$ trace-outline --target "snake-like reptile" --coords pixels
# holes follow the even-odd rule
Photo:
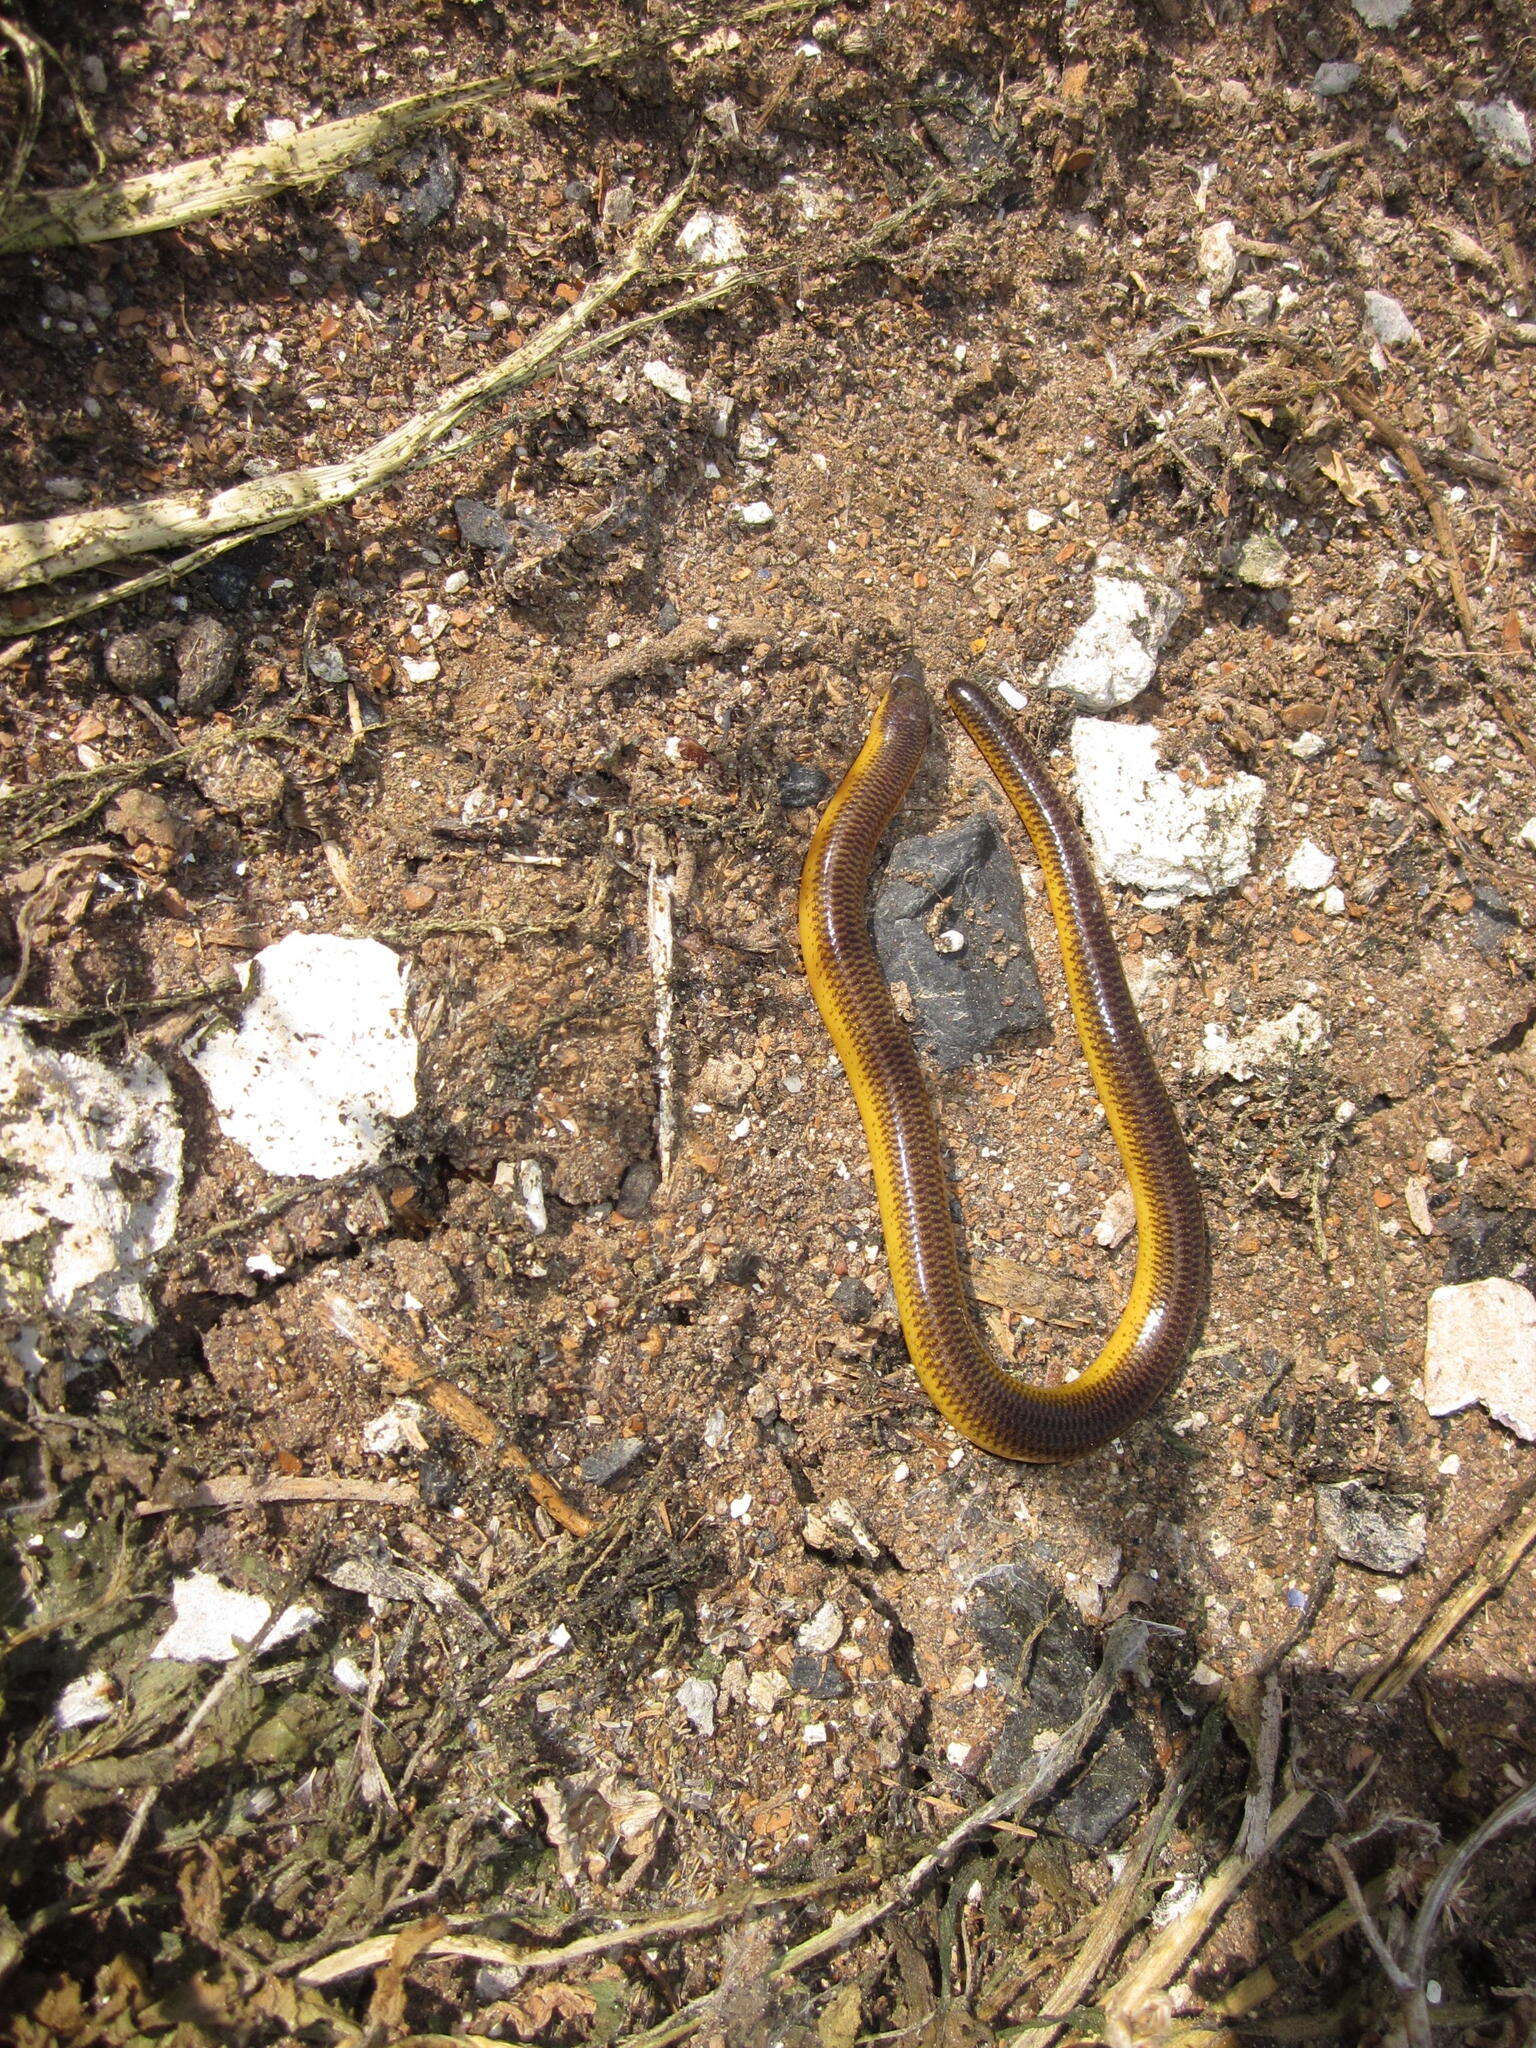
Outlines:
[[[1199,1328],[1209,1289],[1209,1245],[1203,1206],[1183,1135],[1138,1019],[1081,833],[1041,759],[983,687],[965,680],[949,690],[948,705],[976,744],[1020,817],[1044,873],[1078,1035],[1133,1192],[1138,1234],[1137,1266],[1125,1311],[1095,1360],[1072,1383],[1046,1387],[1026,1384],[998,1363],[977,1325],[963,1288],[936,1124],[917,1056],[882,976],[867,925],[866,896],[879,842],[905,797],[928,742],[930,717],[921,669],[910,657],[899,666],[860,752],[817,824],[798,896],[803,959],[814,997],[850,1080],[869,1146],[895,1295],[908,1350],[922,1385],[943,1416],[978,1447],[1008,1459],[1047,1462],[1083,1455],[1121,1434],[1153,1404],[1178,1370]]]

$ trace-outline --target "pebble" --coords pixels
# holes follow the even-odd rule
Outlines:
[[[660,1184],[660,1172],[653,1160],[633,1162],[625,1170],[621,1178],[615,1206],[619,1214],[627,1220],[639,1220],[647,1213],[652,1198]]]
[[[1533,149],[1528,117],[1516,102],[1508,97],[1480,105],[1469,101],[1457,101],[1457,106],[1477,142],[1493,161],[1518,170],[1530,167],[1533,161]]]
[[[746,253],[746,240],[738,223],[729,215],[701,210],[692,215],[679,232],[678,245],[689,259],[701,267],[718,268],[741,262]]]
[[[789,1681],[781,1671],[771,1667],[755,1673],[748,1680],[746,1695],[748,1704],[755,1712],[766,1714],[772,1712],[789,1691]]]
[[[1331,918],[1341,917],[1346,913],[1347,903],[1343,890],[1336,886],[1332,886],[1324,890],[1321,900],[1321,906],[1325,915]]]
[[[408,885],[401,891],[401,901],[404,908],[412,912],[421,912],[430,907],[436,898],[436,888],[422,883],[413,883]]]
[[[1368,289],[1363,295],[1363,308],[1366,326],[1375,339],[1386,346],[1407,345],[1418,340],[1417,330],[1402,303],[1391,294]]]
[[[190,619],[177,646],[178,681],[176,698],[181,709],[194,716],[211,710],[224,701],[233,684],[238,646],[237,638],[229,626],[208,614]]]
[[[831,1701],[847,1697],[852,1691],[852,1685],[831,1656],[800,1651],[792,1659],[788,1674],[791,1691],[802,1696],[821,1701]]]
[[[107,677],[117,688],[133,694],[148,694],[157,688],[163,676],[163,662],[160,650],[146,634],[129,632],[116,635],[106,643],[103,659]]]
[[[1414,0],[1350,0],[1355,12],[1366,26],[1389,28],[1395,26],[1411,13]]]
[[[844,1322],[854,1326],[866,1325],[874,1316],[878,1308],[878,1300],[871,1290],[857,1277],[850,1275],[839,1283],[831,1297],[832,1305]]]
[[[715,1709],[717,1689],[713,1682],[694,1676],[683,1681],[677,1689],[675,1696],[687,1719],[699,1735],[709,1738],[715,1735]]]
[[[1093,610],[1057,658],[1048,675],[1047,687],[1070,696],[1083,711],[1108,712],[1128,704],[1152,683],[1164,645],[1185,608],[1181,592],[1143,570],[1134,570],[1108,549],[1100,554],[1093,582]]]
[[[1218,300],[1224,298],[1235,280],[1238,260],[1233,222],[1223,219],[1204,228],[1198,238],[1196,248],[1197,264],[1210,289],[1212,298]]]
[[[844,1622],[840,1609],[830,1600],[822,1603],[812,1618],[797,1630],[796,1642],[799,1649],[818,1654],[830,1654],[843,1638]]]
[[[1517,836],[1520,842],[1529,847],[1532,851],[1536,851],[1536,816],[1533,816],[1521,827]]]
[[[775,516],[773,508],[764,500],[758,500],[739,507],[737,513],[737,518],[740,525],[749,530],[761,530],[770,527],[774,522]]]
[[[651,359],[643,365],[643,374],[648,382],[680,406],[687,406],[692,400],[692,391],[686,375],[661,359]]]
[[[1514,1279],[1491,1277],[1437,1288],[1430,1297],[1425,1341],[1424,1398],[1430,1415],[1442,1417],[1480,1401],[1491,1415],[1527,1441],[1536,1441],[1536,1298]]]
[[[1311,894],[1324,889],[1333,880],[1337,864],[1335,858],[1310,839],[1303,839],[1292,854],[1284,871],[1285,882],[1291,890]]]
[[[1321,98],[1339,97],[1349,92],[1362,76],[1360,65],[1345,60],[1321,63],[1314,76],[1311,90]]]
[[[1114,1250],[1127,1240],[1135,1228],[1136,1219],[1134,1199],[1129,1186],[1120,1186],[1108,1197],[1093,1231],[1094,1242],[1105,1249]]]
[[[506,523],[495,509],[482,501],[467,497],[454,500],[453,509],[463,545],[499,554],[507,552],[511,545],[511,535]]]
[[[817,766],[792,762],[781,774],[778,784],[778,794],[781,805],[787,810],[807,808],[820,803],[831,787],[829,777]]]
[[[1317,1488],[1316,1499],[1320,1532],[1346,1561],[1398,1577],[1408,1572],[1423,1558],[1426,1546],[1426,1519],[1422,1496],[1392,1494],[1356,1478]]]
[[[642,1437],[623,1437],[595,1449],[580,1460],[579,1470],[582,1481],[595,1486],[607,1486],[645,1455],[647,1441]]]
[[[1255,776],[1239,773],[1214,786],[1196,787],[1157,766],[1159,738],[1156,726],[1126,726],[1080,717],[1073,726],[1071,747],[1084,824],[1102,873],[1110,881],[1142,892],[1148,908],[1163,908],[1196,896],[1212,896],[1236,886],[1252,871],[1257,827],[1266,786]]]
[[[1234,572],[1240,581],[1254,589],[1278,589],[1286,586],[1290,573],[1290,561],[1286,550],[1273,535],[1263,532],[1251,534],[1244,540],[1234,563]]]
[[[1329,744],[1322,734],[1308,730],[1301,733],[1293,740],[1286,743],[1286,749],[1295,758],[1304,762],[1316,761],[1329,751]]]

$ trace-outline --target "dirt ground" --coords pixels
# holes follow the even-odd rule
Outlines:
[[[1037,2015],[1128,1866],[1127,1939],[1068,2038],[1097,2038],[1101,1996],[1234,1848],[1247,1796],[1313,1794],[1130,2039],[1238,2040],[1218,2001],[1270,1961],[1252,2023],[1295,2041],[1399,2039],[1389,1987],[1349,1913],[1288,1948],[1344,1898],[1340,1847],[1399,1944],[1447,1850],[1536,1772],[1536,1586],[1521,1547],[1536,1452],[1478,1408],[1434,1420],[1421,1383],[1428,1296],[1443,1281],[1536,1275],[1536,679],[1536,379],[1532,173],[1480,147],[1459,103],[1536,105],[1536,41],[1519,0],[1430,4],[1373,29],[1348,5],[891,3],[725,22],[453,120],[387,162],[170,232],[6,260],[0,338],[0,508],[14,520],[342,458],[563,309],[621,248],[627,222],[692,175],[689,206],[730,216],[765,280],[532,386],[483,445],[73,624],[28,636],[22,599],[0,665],[3,798],[108,766],[176,757],[4,875],[6,977],[40,1043],[164,1068],[187,1136],[180,1227],[149,1275],[158,1325],[140,1345],[50,1339],[4,1366],[0,2005],[18,2042],[510,2040],[985,2043]],[[1067,1468],[1008,1467],[956,1439],[916,1387],[891,1307],[864,1142],[799,967],[793,910],[821,772],[837,781],[897,655],[1014,684],[1065,781],[1070,715],[1037,676],[1084,616],[1107,543],[1177,586],[1186,608],[1133,722],[1156,722],[1168,765],[1266,785],[1258,857],[1237,890],[1160,910],[1111,888],[1109,911],[1196,1160],[1216,1246],[1212,1311],[1183,1380],[1122,1443]],[[145,170],[639,28],[623,5],[39,4],[18,11],[71,64],[114,176]],[[1119,1311],[1135,1256],[1093,1236],[1121,1174],[1071,1030],[1043,894],[1015,828],[1053,1033],[934,1081],[974,1270],[996,1340],[1029,1372],[1083,1364]],[[420,1094],[380,1167],[334,1181],[274,1179],[220,1128],[189,1057],[253,952],[293,931],[378,936],[407,962]],[[1526,1828],[1471,1866],[1432,1951],[1438,2037],[1515,2048],[1536,2022],[1536,1865]],[[1120,1616],[1152,1624],[1146,1653],[1067,1798],[977,1835],[870,1931],[774,1974],[790,1947],[864,1904],[1061,1735]],[[147,1659],[190,1573],[317,1610],[310,1632],[227,1669]],[[1402,1576],[1334,1558],[1315,1492],[1352,1477],[1419,1504],[1426,1548]],[[901,828],[927,832],[1001,801],[970,744],[943,717]],[[1200,1070],[1207,1026],[1246,1031],[1307,1002],[1325,1021],[1320,1043],[1239,1083]],[[646,914],[671,877],[677,1148],[660,1178],[658,995]],[[27,188],[83,182],[94,166],[54,69]],[[1482,1561],[1497,1587],[1402,1685],[1367,1695]],[[203,703],[176,682],[189,620],[231,629],[234,671]],[[1282,878],[1303,837],[1336,855],[1337,915]],[[108,1718],[61,1730],[61,1689],[101,1672]],[[1369,291],[1400,300],[1417,336],[1371,350]],[[394,1452],[364,1434],[403,1392],[419,1406]],[[1182,1769],[1188,1794],[1155,1843],[1146,1819]],[[926,206],[861,261],[855,245],[924,194]],[[1208,230],[1225,221],[1237,273],[1213,279]],[[1244,569],[1255,535],[1284,552],[1267,581]],[[95,844],[83,890],[46,863]],[[507,1956],[595,1937],[551,1968]],[[1319,65],[1359,65],[1344,92],[1317,91]]]

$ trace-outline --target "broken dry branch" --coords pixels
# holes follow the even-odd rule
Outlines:
[[[575,336],[639,276],[687,197],[684,184],[643,220],[621,262],[592,282],[578,300],[508,356],[454,386],[437,401],[352,458],[245,481],[214,493],[177,495],[0,526],[0,592],[19,590],[87,569],[178,544],[265,529],[341,505],[396,476],[446,441],[466,418],[550,372]],[[11,632],[36,630],[33,626],[12,621]]]
[[[520,90],[544,90],[624,65],[674,41],[701,33],[720,21],[719,9],[613,41],[559,51],[514,70],[427,93],[409,95],[356,114],[320,123],[288,138],[227,151],[117,182],[47,190],[21,199],[0,212],[0,256],[114,240],[181,227],[213,215],[247,207],[280,192],[311,187],[357,162],[393,149],[411,135]],[[0,21],[0,33],[17,46],[28,74],[29,125],[34,134],[41,107],[41,44],[31,34]],[[737,27],[811,9],[809,0],[768,0],[733,17]],[[3,201],[11,197],[28,153],[31,136],[24,127]]]

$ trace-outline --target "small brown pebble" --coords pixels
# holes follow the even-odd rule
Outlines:
[[[429,908],[436,899],[437,892],[432,886],[422,883],[411,883],[402,890],[401,899],[404,908],[412,912],[421,912]]]

